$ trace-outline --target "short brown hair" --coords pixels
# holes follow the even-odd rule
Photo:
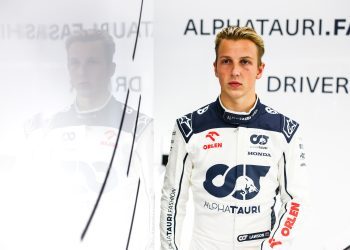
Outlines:
[[[87,42],[100,41],[102,42],[105,49],[106,55],[106,57],[109,62],[113,62],[113,58],[115,51],[115,44],[112,37],[107,31],[101,30],[92,29],[88,29],[86,30],[81,30],[68,37],[65,44],[66,48],[67,51],[72,44],[76,42]]]
[[[253,42],[256,46],[258,51],[258,66],[262,65],[262,61],[261,59],[264,53],[265,49],[263,40],[255,31],[255,30],[249,27],[230,26],[223,29],[216,35],[215,44],[215,49],[216,57],[215,62],[217,59],[219,46],[221,42],[223,39],[234,40],[249,40]]]

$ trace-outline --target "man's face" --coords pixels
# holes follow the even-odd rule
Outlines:
[[[102,41],[91,41],[85,42],[73,42],[68,49],[68,68],[72,87],[75,88],[78,96],[91,97],[95,96],[101,93],[105,93],[108,89],[110,79],[114,73],[115,67],[114,63],[108,62],[105,50]]]
[[[255,80],[261,78],[264,67],[264,64],[258,66],[258,54],[256,45],[251,40],[233,40],[223,39],[220,44],[218,49],[217,60],[214,64],[215,74],[219,80],[221,88],[221,100],[225,103],[234,103],[240,101],[250,102],[255,100]]]

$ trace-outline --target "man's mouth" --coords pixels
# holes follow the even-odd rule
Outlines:
[[[237,88],[241,86],[242,84],[240,82],[236,81],[230,81],[228,84],[233,88]]]
[[[81,81],[77,84],[82,85],[88,85],[90,83],[87,81]]]
[[[90,85],[89,81],[80,81],[76,83],[75,86],[77,88],[89,88],[90,86]]]

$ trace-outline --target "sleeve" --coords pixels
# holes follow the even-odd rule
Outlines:
[[[175,249],[181,249],[179,246],[181,239],[182,225],[186,212],[186,203],[188,199],[188,196],[192,166],[189,156],[186,143],[183,136],[180,131],[178,126],[176,123],[172,136],[170,153],[165,173],[161,197],[160,220],[160,234],[161,248],[162,250]]]
[[[279,250],[283,249],[284,250],[292,249],[292,243],[296,235],[300,233],[305,223],[305,218],[309,205],[309,193],[307,169],[305,159],[304,145],[300,133],[300,129],[299,127],[287,145],[287,146],[279,163],[279,171],[278,176],[279,180],[279,188],[281,200],[281,207],[279,212],[279,216],[271,232],[270,238],[263,243],[262,250],[270,249]]]
[[[153,121],[143,133],[143,139],[140,147],[142,153],[141,163],[142,167],[141,172],[141,181],[143,182],[143,186],[144,192],[148,202],[148,215],[149,235],[147,244],[146,249],[154,249],[154,184],[154,173],[153,150],[154,140]]]
[[[153,150],[154,138],[153,121],[149,121],[146,128],[142,128],[142,132],[137,134],[137,145],[133,159],[132,167],[130,168],[129,177],[134,178],[139,178],[137,193],[135,204],[137,205],[135,217],[133,234],[131,236],[131,248],[154,249],[154,201],[155,203],[154,194],[154,173]]]

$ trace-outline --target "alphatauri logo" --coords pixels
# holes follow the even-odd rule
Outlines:
[[[265,177],[268,172],[270,168],[269,166],[247,165],[238,165],[231,168],[224,164],[216,164],[208,169],[206,173],[206,178],[204,182],[203,181],[203,186],[208,193],[218,198],[222,198],[230,195],[237,199],[242,200],[248,200],[252,199],[259,193],[260,189],[260,178]]]

